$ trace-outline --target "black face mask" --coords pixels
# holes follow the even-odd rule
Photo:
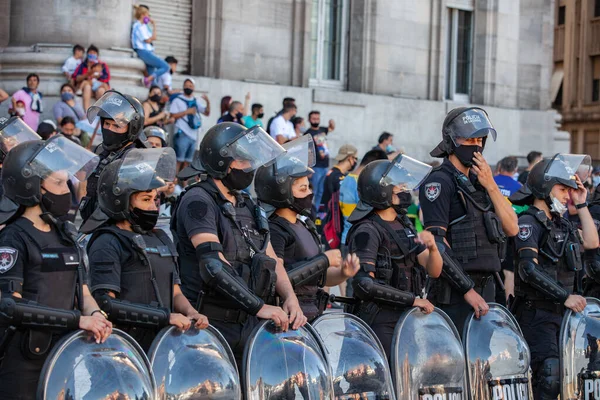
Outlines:
[[[302,215],[309,216],[312,210],[313,194],[311,194],[303,198],[299,198],[294,196],[294,200],[291,208],[295,211]]]
[[[49,213],[56,217],[61,217],[67,215],[70,209],[71,205],[71,194],[70,192],[60,195],[55,194],[50,192],[46,190],[46,193],[42,195],[41,200],[41,204],[44,211]]]
[[[161,95],[155,94],[156,95],[152,95],[149,99],[150,100],[157,103],[160,102],[160,101],[162,97]]]
[[[356,169],[357,161],[353,161],[351,165],[350,166],[349,172],[350,172],[354,171],[355,167]]]
[[[311,127],[316,128],[318,128],[320,123],[319,122],[315,123],[312,122],[310,123]]]
[[[260,119],[262,119],[264,117],[264,113],[261,113],[256,116]]]
[[[242,170],[232,168],[228,175],[222,179],[222,183],[230,190],[243,190],[251,184],[254,177],[254,171],[246,172]]]
[[[243,119],[243,115],[242,113],[238,113],[235,115],[238,120],[241,121],[242,117]]]
[[[412,203],[412,197],[410,193],[408,192],[401,192],[396,195],[399,199],[400,203],[397,205],[393,205],[393,207],[397,213],[405,213],[407,209]]]
[[[466,167],[472,167],[473,163],[474,152],[483,152],[483,147],[476,145],[462,145],[455,148],[454,153],[462,164]]]
[[[190,88],[184,88],[183,90],[185,94],[185,95],[190,96],[193,92],[194,90]]]
[[[110,151],[115,150],[119,148],[126,142],[127,138],[127,134],[123,133],[118,133],[106,128],[102,128],[102,132],[103,146],[106,149]]]
[[[157,222],[159,215],[158,210],[143,210],[138,208],[134,208],[130,213],[131,221],[133,225],[139,226],[142,231],[147,232],[151,231],[155,226]]]

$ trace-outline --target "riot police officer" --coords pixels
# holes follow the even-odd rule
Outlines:
[[[144,120],[144,113],[143,108],[139,100],[132,96],[122,94],[114,90],[109,90],[87,110],[88,122],[93,123],[96,117],[100,117],[100,123],[102,135],[102,143],[96,150],[100,158],[100,163],[88,180],[86,194],[81,201],[80,212],[84,223],[97,208],[97,182],[102,171],[109,163],[116,159],[122,158],[127,151],[133,148],[144,148],[149,147],[143,134]]]
[[[154,229],[159,215],[155,201],[158,195],[157,189],[165,186],[167,182],[174,179],[176,166],[175,153],[172,148],[159,149],[132,149],[123,159],[113,161],[103,171],[98,182],[98,195],[99,209],[106,214],[105,222],[90,219],[82,228],[83,233],[93,233],[87,246],[90,265],[91,289],[100,306],[107,314],[109,319],[131,335],[147,352],[159,329],[170,324],[186,331],[191,325],[191,320],[195,320],[195,327],[204,328],[209,324],[206,317],[198,313],[181,292],[177,264],[177,254],[173,243],[166,233],[159,229]]]
[[[433,301],[450,316],[461,334],[465,320],[472,307],[477,317],[486,314],[489,309],[487,303],[495,300],[495,280],[499,279],[506,237],[516,235],[518,230],[516,214],[503,196],[493,178],[492,172],[482,153],[489,135],[496,140],[496,132],[483,109],[475,107],[460,107],[450,111],[444,120],[442,131],[443,139],[431,153],[432,157],[444,158],[442,164],[431,173],[422,186],[419,193],[425,228],[435,236],[437,242],[445,244],[446,250],[443,254],[444,264],[441,276],[434,284]]]
[[[271,241],[275,254],[285,267],[303,312],[310,322],[323,313],[328,303],[329,294],[320,288],[324,286],[335,286],[355,275],[359,268],[359,259],[354,255],[349,255],[343,260],[340,250],[335,249],[322,252],[320,239],[313,221],[309,217],[311,213],[313,195],[309,185],[308,176],[315,172],[310,168],[315,162],[314,141],[310,135],[306,135],[301,138],[288,143],[283,146],[288,153],[272,165],[258,168],[255,179],[255,190],[260,203],[275,208],[268,219],[271,233]]]
[[[181,195],[171,220],[180,259],[180,272],[183,293],[198,310],[209,318],[212,324],[224,335],[240,363],[243,351],[244,343],[256,322],[256,318],[270,319],[283,330],[287,330],[290,323],[294,330],[303,325],[306,321],[283,266],[277,259],[269,240],[269,224],[263,209],[257,206],[248,195],[239,191],[251,185],[256,168],[271,162],[284,153],[284,149],[258,126],[247,130],[237,123],[221,123],[208,130],[201,143],[199,157],[195,161],[206,170],[199,182],[189,186]],[[283,301],[283,309],[267,304],[276,292]]]
[[[147,126],[143,131],[146,138],[148,142],[152,148],[163,148],[167,146],[167,133],[161,128],[157,126]]]
[[[371,162],[362,170],[358,178],[359,203],[348,219],[353,225],[349,232],[347,241],[350,251],[356,252],[360,260],[360,270],[353,281],[354,296],[359,302],[354,311],[356,315],[369,324],[381,342],[390,360],[393,331],[400,316],[408,307],[416,306],[426,313],[433,312],[433,305],[426,299],[421,298],[425,277],[425,271],[433,278],[439,277],[442,267],[442,259],[432,234],[426,231],[417,233],[401,205],[401,194],[412,190],[417,187],[430,172],[431,167],[400,153],[393,161],[381,160]]]
[[[588,297],[600,298],[600,246],[599,248],[587,250],[584,251],[584,259],[585,277],[583,281],[584,295]],[[596,189],[589,205],[589,210],[595,223],[595,224],[600,236],[600,184]]]
[[[519,216],[519,232],[515,241],[517,254],[518,272],[515,276],[515,302],[512,308],[531,351],[534,395],[537,400],[556,399],[560,392],[559,355],[559,335],[564,309],[568,308],[576,312],[582,312],[586,305],[585,299],[577,293],[579,277],[579,272],[582,268],[581,256],[582,248],[592,250],[598,247],[598,234],[593,220],[587,207],[587,191],[575,171],[583,175],[589,175],[591,160],[589,156],[579,155],[557,154],[551,159],[545,159],[534,166],[529,174],[526,186],[509,198],[516,205],[530,205],[529,209]],[[563,217],[569,197],[577,208],[582,228],[581,232],[569,221]]]
[[[18,117],[12,117],[8,119],[4,118],[0,118],[0,172],[7,153],[14,147],[20,143],[32,140],[41,140],[40,136],[34,131]],[[3,193],[3,188],[0,179],[0,197]]]
[[[0,399],[31,399],[35,397],[37,382],[45,360],[53,346],[62,335],[78,328],[92,332],[97,342],[103,342],[112,331],[112,325],[103,315],[90,293],[84,276],[83,255],[75,241],[76,231],[71,223],[57,220],[68,212],[71,201],[67,180],[83,181],[98,163],[97,156],[63,137],[57,136],[46,141],[36,140],[19,144],[7,154],[2,172],[5,193],[0,204],[0,223],[6,223],[6,227],[0,232],[0,289],[2,296],[0,303],[0,353],[5,356],[0,366]]]

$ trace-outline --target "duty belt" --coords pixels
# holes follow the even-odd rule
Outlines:
[[[225,308],[211,304],[204,303],[200,311],[203,314],[210,320],[214,320],[227,323],[232,323],[241,324],[245,323],[248,318],[248,314],[242,310],[230,309]]]
[[[474,283],[476,288],[480,288],[482,289],[486,287],[494,278],[494,273],[488,272],[469,272],[468,274],[471,279],[472,279]]]
[[[518,307],[523,307],[530,310],[539,309],[558,314],[562,315],[564,313],[565,309],[564,305],[547,300],[528,299],[520,296],[515,299],[515,312],[518,312]]]

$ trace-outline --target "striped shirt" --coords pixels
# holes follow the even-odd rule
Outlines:
[[[151,29],[148,24],[144,24],[137,20],[133,25],[131,33],[131,38],[132,48],[136,50],[143,50],[152,51],[155,49],[151,43],[146,43],[145,40],[149,39],[152,35]]]

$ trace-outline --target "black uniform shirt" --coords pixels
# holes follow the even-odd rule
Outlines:
[[[220,208],[210,194],[200,187],[190,189],[183,197],[177,211],[176,217],[178,221],[176,232],[179,245],[178,250],[181,256],[195,257],[195,249],[191,242],[191,238],[195,235],[204,233],[216,235],[219,239],[225,254],[231,254],[236,252],[236,242],[233,236],[233,229],[227,229],[224,225],[230,223],[223,214]],[[250,237],[259,236],[252,212],[243,202],[237,202],[235,209],[237,216],[243,215],[249,218],[236,218],[241,224],[242,230],[250,233]],[[255,242],[256,247],[261,247],[263,242]]]
[[[63,267],[76,273],[77,267],[78,252],[74,245],[70,246],[62,243],[59,239],[59,235],[55,227],[51,225],[51,230],[47,233],[34,228],[32,222],[24,217],[20,217],[0,231],[0,281],[14,281],[22,283],[12,289],[22,294],[24,298],[49,305],[49,302],[38,298],[37,294],[44,278],[41,273],[64,272]],[[28,229],[37,246],[32,245],[29,239],[16,226],[17,221]],[[41,263],[42,259],[57,260],[56,266],[51,262],[48,268],[56,268],[52,270],[43,270]],[[57,289],[63,290],[60,280],[66,276],[59,273],[57,280],[53,283]],[[71,304],[75,298],[65,300]],[[34,251],[38,252],[42,249],[41,254],[33,254]],[[63,293],[56,293],[58,298]]]
[[[130,247],[123,247],[122,243],[114,234],[108,233],[104,233],[95,238],[88,250],[88,256],[90,264],[91,278],[91,291],[102,289],[110,290],[118,294],[128,288],[122,288],[121,283],[122,274],[134,272],[129,268],[136,264],[137,253]],[[160,265],[154,265],[155,275],[158,277],[165,274],[158,273],[156,269],[166,266],[170,268],[173,266],[170,258]],[[173,284],[181,284],[176,266],[172,271],[167,271],[167,273],[173,273]],[[155,236],[153,232],[148,234]]]
[[[300,240],[296,242],[296,238],[292,234],[275,223],[270,223],[271,239],[271,243],[278,258],[285,259],[286,254],[286,250],[293,246],[303,246],[303,251],[309,259],[319,254],[320,250],[313,236],[307,228],[298,220],[295,224],[291,224],[286,219],[286,222]],[[294,260],[297,261],[304,261],[302,260]]]
[[[465,208],[461,200],[458,195],[458,190],[455,178],[456,169],[448,159],[444,159],[442,165],[428,176],[421,186],[419,192],[420,205],[422,210],[424,223],[425,227],[437,226],[447,228],[450,222],[465,215]],[[469,175],[470,180],[474,185],[476,182],[476,177],[473,173]]]
[[[349,251],[356,254],[360,260],[361,264],[361,270],[367,273],[371,272],[375,272],[375,266],[377,259],[378,251],[382,243],[383,239],[379,231],[374,225],[374,223],[362,223],[353,231],[349,241]],[[396,231],[405,231],[408,237],[405,241],[405,245],[408,249],[412,249],[416,246],[414,253],[418,255],[425,251],[426,247],[422,244],[415,244],[416,235],[402,224],[400,221],[396,220],[390,223],[391,228]],[[392,238],[389,238],[393,248],[389,248],[391,256],[398,256],[402,254],[400,250]]]
[[[524,248],[531,248],[539,250],[539,246],[544,234],[547,230],[536,218],[535,216],[527,214],[523,214],[519,216],[519,232],[515,240],[515,246],[517,253]],[[564,220],[557,224],[555,220],[550,222],[551,226],[550,235],[557,240],[554,241],[560,246],[567,238],[567,230],[563,225],[563,223],[568,223],[568,221]]]

